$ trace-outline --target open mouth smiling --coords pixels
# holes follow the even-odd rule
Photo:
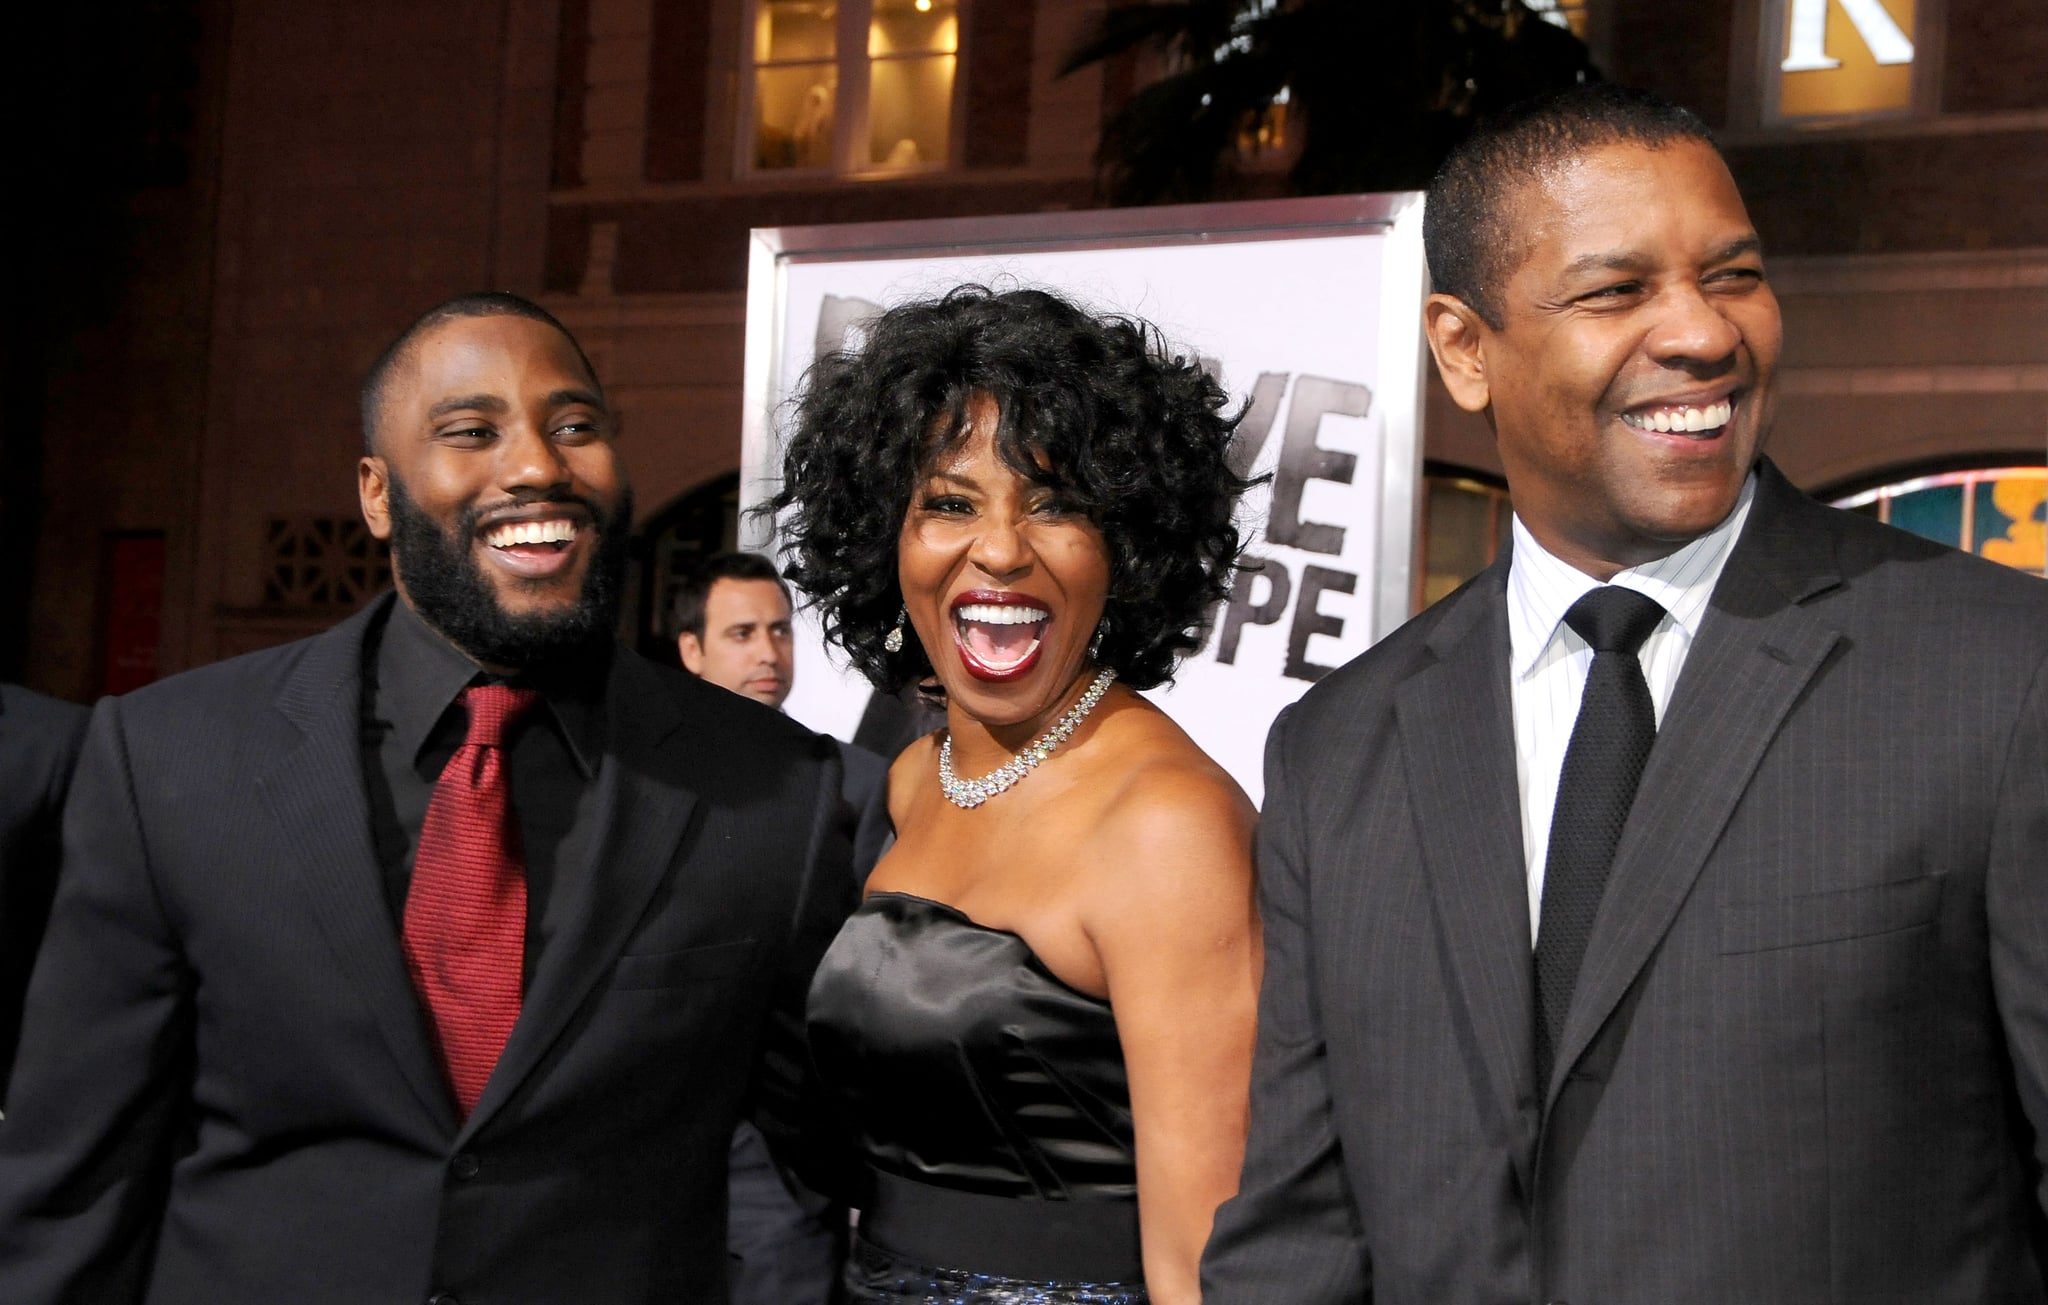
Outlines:
[[[1663,404],[1631,410],[1622,414],[1621,420],[1632,427],[1645,432],[1672,433],[1708,439],[1719,435],[1732,420],[1733,408],[1732,397],[1702,404]]]
[[[1027,673],[1037,661],[1052,616],[1044,606],[1021,595],[989,591],[972,591],[959,595],[950,606],[954,635],[965,669],[976,678],[988,681],[1006,681]]]
[[[478,536],[492,559],[519,576],[544,577],[554,574],[568,564],[569,552],[584,528],[570,517],[551,517],[502,521],[479,530]]]

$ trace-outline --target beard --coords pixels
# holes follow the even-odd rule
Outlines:
[[[479,516],[473,505],[462,508],[451,530],[446,530],[411,499],[399,478],[389,479],[392,564],[406,597],[422,619],[479,663],[523,671],[570,659],[611,641],[616,629],[630,549],[631,491],[623,488],[616,509],[608,513],[593,500],[558,491],[518,499],[520,503],[577,503],[587,511],[598,539],[576,600],[560,609],[516,614],[505,609],[473,553]]]

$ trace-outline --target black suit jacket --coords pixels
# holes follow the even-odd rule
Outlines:
[[[839,749],[844,770],[842,797],[846,810],[843,814],[853,825],[853,864],[857,879],[863,883],[874,865],[892,842],[894,833],[887,806],[887,781],[890,761],[860,745],[840,742]]]
[[[1499,1302],[1898,1302],[2041,1302],[2042,1136],[2048,1129],[2048,585],[1807,500],[1765,464],[1756,500],[1677,685],[1610,874],[1549,1082],[1535,1082],[1531,1046],[1531,952],[1509,701],[1505,560],[1312,690],[1274,727],[1259,855],[1268,956],[1242,1194],[1221,1210],[1203,1270],[1208,1305]]]
[[[0,1096],[4,1096],[19,1029],[20,1011],[31,968],[46,920],[57,875],[61,814],[89,714],[84,707],[35,694],[11,684],[0,684]]]
[[[772,1138],[788,1138],[801,1055],[801,1003],[813,965],[851,902],[851,881],[834,819],[840,772],[832,744],[739,697],[618,651],[609,679],[611,738],[593,786],[601,846],[586,864],[559,866],[522,1012],[495,1073],[468,1121],[458,1121],[404,964],[374,855],[365,804],[357,704],[364,614],[312,640],[197,670],[99,707],[66,816],[65,870],[30,993],[12,1107],[0,1134],[0,1298],[10,1302],[294,1303],[453,1300],[493,1303],[712,1301],[723,1299],[725,1156],[734,1125],[751,1102]]]

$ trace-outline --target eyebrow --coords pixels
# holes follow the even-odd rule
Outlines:
[[[435,419],[453,412],[465,410],[474,410],[501,414],[509,410],[509,404],[499,396],[488,394],[472,394],[446,398],[432,405],[428,413],[429,420]]]
[[[1633,252],[1604,252],[1584,255],[1568,264],[1561,275],[1568,279],[1596,271],[1639,272],[1649,269],[1653,261],[1648,256]],[[1705,262],[1712,264],[1723,263],[1746,254],[1761,253],[1761,239],[1753,233],[1735,239],[1714,252]]]
[[[1753,233],[1738,238],[1722,248],[1710,261],[1716,263],[1725,262],[1746,254],[1761,254],[1762,248],[1760,237]]]
[[[500,395],[480,394],[450,396],[432,405],[427,416],[431,421],[454,412],[471,410],[499,414],[509,411],[510,405]],[[550,408],[578,405],[590,407],[608,415],[608,411],[601,397],[593,391],[582,388],[568,388],[551,392],[545,399]]]

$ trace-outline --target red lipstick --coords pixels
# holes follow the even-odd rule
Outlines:
[[[1037,663],[1051,616],[1046,604],[1017,593],[988,590],[970,590],[957,595],[950,605],[954,640],[965,669],[978,680],[1001,683],[1026,675]]]

